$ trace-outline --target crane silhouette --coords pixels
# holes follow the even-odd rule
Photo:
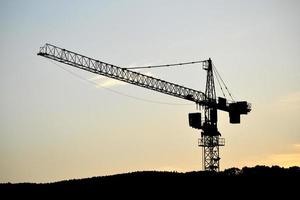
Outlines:
[[[41,47],[37,55],[84,70],[97,74],[122,81],[152,90],[196,103],[200,108],[202,112],[189,113],[189,124],[192,128],[201,129],[201,136],[198,141],[199,146],[203,147],[203,169],[210,171],[219,171],[219,163],[220,159],[219,154],[219,147],[225,145],[225,138],[220,138],[221,134],[218,130],[217,123],[217,111],[219,110],[224,111],[229,113],[230,123],[236,124],[240,123],[240,115],[247,114],[251,111],[251,105],[246,101],[229,101],[225,98],[216,96],[214,80],[214,67],[211,59],[200,61],[164,65],[127,68],[123,68],[94,59],[65,49],[47,43],[42,47]],[[202,92],[173,83],[146,75],[132,70],[142,68],[167,67],[180,65],[193,64],[196,63],[203,63],[203,69],[207,71],[206,87],[205,92]]]

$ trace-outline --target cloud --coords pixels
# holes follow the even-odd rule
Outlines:
[[[127,85],[128,83],[114,79],[102,76],[101,76],[98,75],[88,79],[90,81],[95,83],[97,88],[103,88],[101,87],[109,88],[123,85]],[[144,72],[146,73],[142,73],[148,76],[152,76],[151,77],[154,75],[150,72]]]
[[[153,74],[150,72],[146,72],[142,74],[152,77],[153,77]]]
[[[291,146],[290,151],[291,152],[286,153],[272,154],[268,156],[264,162],[265,163],[268,165],[277,165],[285,167],[296,166],[300,166],[300,144],[295,144]]]
[[[249,157],[239,162],[238,166],[240,167],[249,166],[249,167],[259,165],[273,166],[276,165],[283,167],[300,166],[300,144],[295,144],[288,146],[287,152],[277,153],[272,153],[268,155],[263,156],[259,155]]]
[[[279,109],[290,109],[294,110],[296,109],[300,109],[300,91],[298,91],[296,92],[290,93],[284,96],[282,96],[274,102],[274,103],[270,105]]]
[[[128,84],[128,83],[120,81],[110,78],[102,76],[100,76],[98,75],[88,79],[90,81],[94,83],[95,83],[95,84],[97,88],[101,88],[106,87],[104,88],[109,88],[117,86],[124,85]]]
[[[294,149],[298,150],[300,153],[300,144],[294,144]],[[299,157],[299,159],[300,159],[300,158]]]
[[[120,81],[113,79],[108,79],[106,80],[101,80],[103,81],[96,83],[98,84],[97,87],[98,88],[104,87],[108,88],[109,87],[113,87],[123,85],[129,84],[128,83]]]

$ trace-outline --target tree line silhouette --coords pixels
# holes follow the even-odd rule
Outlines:
[[[173,172],[161,171],[143,171],[112,175],[106,176],[67,180],[50,183],[4,183],[0,184],[0,191],[2,194],[13,195],[23,194],[24,195],[40,195],[48,197],[57,193],[75,196],[82,194],[92,195],[105,195],[109,194],[111,196],[122,194],[145,192],[149,195],[159,193],[164,194],[169,193],[174,195],[179,192],[186,192],[188,191],[201,192],[206,194],[213,193],[217,195],[234,191],[254,191],[262,193],[269,191],[273,194],[277,192],[290,191],[286,194],[291,194],[297,186],[300,179],[300,167],[294,166],[295,167],[284,168],[277,166],[267,167],[269,166],[254,166],[256,167],[230,168],[220,172],[197,171],[182,173],[174,171]],[[269,186],[272,190],[266,190]],[[216,193],[217,190],[222,193]],[[247,195],[254,195],[252,193]]]

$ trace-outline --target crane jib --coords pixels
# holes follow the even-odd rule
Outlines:
[[[53,45],[49,44],[45,44],[44,46],[40,48],[38,55],[66,64],[88,71],[94,73],[129,83],[160,92],[166,94],[198,103],[203,103],[205,100],[205,95],[203,92],[192,89],[169,82],[140,73],[123,68],[94,59]]]

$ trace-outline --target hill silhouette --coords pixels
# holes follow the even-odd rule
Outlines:
[[[149,195],[158,194],[173,194],[189,192],[202,193],[207,194],[211,192],[218,196],[225,193],[240,191],[251,192],[247,195],[253,195],[253,192],[258,192],[264,194],[268,191],[273,194],[279,193],[280,194],[288,190],[290,195],[298,185],[300,178],[300,167],[283,168],[276,166],[271,167],[261,166],[257,166],[252,168],[246,167],[241,169],[235,168],[227,169],[221,172],[214,172],[198,171],[182,173],[178,172],[146,171],[134,172],[114,175],[68,180],[50,183],[44,183],[40,184],[34,183],[16,183],[18,184],[4,183],[0,184],[0,191],[11,195],[43,195],[48,197],[58,193],[70,196],[75,196],[83,194],[88,195],[108,195],[113,196],[133,194],[137,194],[140,192],[145,192]],[[271,188],[269,191],[267,188]]]

